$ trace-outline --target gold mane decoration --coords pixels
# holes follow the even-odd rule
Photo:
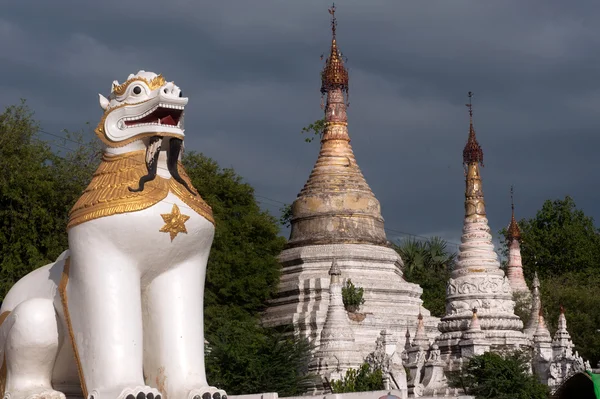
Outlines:
[[[159,176],[147,183],[143,192],[131,192],[128,188],[137,184],[140,178],[147,173],[145,162],[145,150],[141,150],[118,155],[104,155],[101,163],[94,174],[90,183],[69,213],[68,229],[85,222],[99,218],[123,213],[136,212],[150,207],[164,200],[170,192],[183,201],[185,205],[214,224],[215,223],[211,208],[201,197],[192,184],[181,163],[177,162],[179,173],[184,181],[191,187],[195,194],[194,196],[182,185],[172,178],[167,179]]]
[[[132,78],[128,80],[122,84],[118,85],[113,84],[112,88],[112,92],[119,96],[123,95],[128,87],[131,83],[136,81],[140,81],[146,84],[150,89],[150,90],[154,90],[159,88],[163,86],[166,82],[165,78],[160,74],[149,81],[142,77],[137,76]]]

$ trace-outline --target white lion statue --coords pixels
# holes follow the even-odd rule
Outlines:
[[[95,132],[106,146],[101,163],[88,186],[69,214],[68,231],[69,248],[53,263],[35,270],[16,283],[4,299],[0,312],[0,391],[5,399],[64,399],[65,395],[90,399],[226,399],[226,392],[207,385],[204,360],[203,302],[206,266],[214,234],[212,211],[192,185],[180,162],[184,135],[183,124],[184,110],[188,100],[175,84],[154,73],[141,71],[120,84],[114,81],[109,98],[100,95],[100,105],[105,111]]]

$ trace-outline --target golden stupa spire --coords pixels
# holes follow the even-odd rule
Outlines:
[[[483,165],[483,152],[476,138],[475,131],[473,124],[473,112],[472,101],[473,93],[468,91],[469,103],[465,105],[469,108],[470,123],[468,140],[463,151],[463,163],[466,169],[465,213],[466,218],[473,218],[477,219],[486,217],[485,206],[479,167]]]
[[[348,94],[348,89],[349,79],[348,72],[344,66],[342,55],[337,46],[336,33],[337,21],[335,17],[336,4],[333,4],[331,8],[328,10],[332,17],[331,23],[332,35],[332,39],[330,53],[326,60],[325,66],[321,74],[322,81],[321,92],[324,95],[333,90],[340,89]]]
[[[511,187],[511,206],[512,212],[511,221],[507,229],[507,239],[509,243],[513,241],[514,240],[519,240],[520,242],[521,236],[520,230],[515,218],[514,213],[514,196],[513,198],[514,192],[512,185]]]

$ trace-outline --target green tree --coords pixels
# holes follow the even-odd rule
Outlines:
[[[521,252],[525,273],[530,280],[535,270],[541,278],[548,276],[558,276],[565,272],[580,271],[591,268],[600,271],[600,235],[598,230],[594,225],[593,219],[577,208],[575,202],[569,195],[562,200],[546,201],[533,219],[523,219],[518,222],[522,237]],[[506,237],[506,228],[500,232]]]
[[[600,282],[600,236],[592,218],[576,207],[574,200],[567,195],[563,200],[545,201],[542,207],[533,218],[519,220],[522,238],[521,252],[525,277],[531,283],[533,273],[537,270],[541,285],[541,297],[550,331],[554,332],[556,328],[560,305],[565,307],[569,330],[577,351],[592,364],[596,364],[600,359],[600,335],[597,330],[600,323],[600,299],[596,293]],[[518,310],[525,322],[529,316],[524,308],[520,305]],[[506,238],[506,228],[500,231]],[[508,253],[505,245],[504,252]]]
[[[600,273],[588,271],[580,272],[569,272],[559,276],[548,277],[542,280],[540,290],[548,327],[552,332],[556,331],[561,304],[565,309],[565,316],[567,320],[567,327],[574,344],[575,348],[584,359],[589,360],[591,365],[596,365],[600,360],[600,333],[598,329],[600,325],[600,297],[597,292],[600,285]]]
[[[422,298],[424,307],[430,311],[433,316],[440,317],[445,315],[445,307],[446,285],[455,261],[456,253],[449,251],[447,245],[446,241],[438,237],[433,237],[424,242],[413,239],[405,240],[398,245],[394,245],[394,249],[399,253],[404,263],[403,273],[406,280],[420,285],[423,290]]]
[[[207,377],[211,383],[222,387],[232,394],[267,392],[275,391],[287,396],[302,394],[310,377],[307,372],[311,346],[304,339],[261,327],[259,320],[260,312],[265,309],[266,302],[276,291],[280,273],[280,266],[276,258],[287,241],[279,235],[278,221],[268,213],[261,210],[255,199],[253,188],[231,169],[221,169],[215,161],[199,153],[187,152],[182,161],[194,185],[202,196],[212,207],[216,223],[215,236],[208,263],[206,282],[205,305],[206,336],[212,350],[207,357]]]
[[[266,392],[277,392],[282,396],[291,396],[303,394],[315,376],[308,373],[308,365],[310,360],[312,347],[308,340],[261,327],[258,323],[245,317],[236,318],[233,314],[224,314],[220,323],[213,323],[213,327],[208,335],[210,351],[206,355],[207,377],[210,384],[224,388],[228,394],[244,394]]]
[[[546,399],[550,396],[547,386],[539,382],[535,376],[529,373],[529,358],[524,353],[516,351],[502,355],[490,352],[475,356],[465,363],[460,371],[448,373],[450,386],[464,390],[466,394],[473,395],[478,399]]]
[[[8,106],[0,116],[0,225],[0,252],[2,256],[0,263],[0,301],[18,279],[40,266],[54,261],[59,254],[67,248],[66,224],[68,219],[68,212],[91,178],[91,170],[95,169],[98,161],[97,153],[90,147],[82,144],[61,156],[54,152],[51,145],[39,139],[39,126],[26,104],[23,100],[19,105]],[[81,139],[83,133],[76,133],[68,137],[77,137]]]
[[[372,367],[367,363],[363,363],[359,369],[349,369],[340,380],[331,380],[330,383],[333,393],[337,393],[360,392],[381,390],[384,389],[382,369]]]
[[[292,213],[292,205],[290,204],[285,204],[280,210],[281,213],[279,221],[280,224],[285,227],[290,227],[291,225]]]
[[[231,169],[221,169],[215,161],[197,152],[190,151],[185,154],[182,161],[190,178],[202,197],[212,208],[216,225],[215,235],[208,263],[206,282],[207,295],[205,305],[209,324],[218,319],[222,307],[236,307],[252,315],[264,309],[266,301],[276,292],[280,273],[280,266],[276,258],[287,241],[279,235],[277,220],[268,213],[261,210],[254,197],[254,189]]]

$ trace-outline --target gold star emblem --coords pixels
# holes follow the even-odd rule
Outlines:
[[[191,217],[180,213],[178,206],[175,203],[170,214],[160,214],[166,224],[158,231],[162,232],[169,233],[172,241],[176,237],[179,232],[188,234],[184,223]]]

